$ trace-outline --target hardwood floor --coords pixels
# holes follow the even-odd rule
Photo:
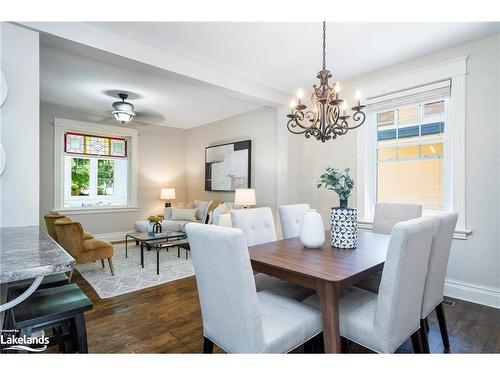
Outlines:
[[[99,298],[88,282],[75,272],[73,279],[94,304],[93,309],[85,313],[87,328],[89,353],[201,353],[203,345],[201,317],[195,279],[191,277],[150,288],[103,300]],[[500,353],[500,310],[459,300],[455,300],[455,306],[445,306],[451,345],[451,353]],[[429,341],[431,353],[443,353],[443,348],[436,316],[432,313],[429,320],[430,326]],[[410,339],[400,347],[399,352],[412,352]],[[349,352],[370,352],[352,343]],[[218,353],[222,352],[216,345],[214,351]],[[304,352],[301,347],[296,352]]]

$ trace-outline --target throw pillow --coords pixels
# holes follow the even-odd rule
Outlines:
[[[176,206],[174,207],[181,208],[187,208],[191,209],[196,207],[194,205],[193,202],[188,203],[184,202],[178,202]]]
[[[195,221],[196,221],[196,215],[195,217],[196,209],[180,208],[172,208],[172,216],[171,220]]]
[[[197,209],[196,214],[196,218],[199,220],[203,220],[203,219],[206,215],[207,210],[209,205],[210,205],[211,201],[208,201],[194,200],[194,207]]]
[[[164,210],[164,220],[170,220],[172,217],[172,207],[165,207]]]
[[[215,208],[212,212],[211,217],[211,223],[215,225],[218,225],[219,223],[219,215],[225,214],[229,212],[228,208],[225,202]]]

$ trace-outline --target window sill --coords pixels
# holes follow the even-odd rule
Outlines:
[[[472,230],[465,229],[459,230],[461,229],[456,229],[453,237],[454,239],[463,240],[467,240],[468,236],[472,234]],[[368,221],[358,221],[358,228],[372,230],[373,224],[372,222]]]
[[[111,207],[93,207],[71,208],[67,208],[55,209],[53,210],[64,214],[73,215],[98,214],[110,213],[127,212],[133,212],[138,210],[140,208],[137,206],[113,206]]]

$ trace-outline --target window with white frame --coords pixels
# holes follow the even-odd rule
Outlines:
[[[63,211],[94,212],[98,210],[130,210],[137,209],[137,153],[138,133],[136,129],[123,128],[98,124],[94,124],[62,119],[55,119],[55,138],[54,209]]]
[[[357,201],[360,226],[369,228],[373,218],[375,203],[379,201],[400,202],[416,202],[424,205],[424,214],[433,214],[442,210],[450,210],[458,212],[459,216],[454,238],[465,239],[471,232],[467,227],[465,197],[465,129],[467,56],[462,56],[457,58],[369,83],[359,88],[366,100],[367,106],[367,120],[357,133],[358,148],[357,171]]]
[[[369,135],[373,138],[369,143],[373,149],[374,159],[370,168],[374,168],[373,175],[373,202],[415,203],[422,204],[427,215],[443,209],[449,209],[445,193],[446,179],[448,175],[445,171],[447,154],[445,151],[447,107],[451,85],[450,79],[439,82],[399,91],[367,99],[368,125],[374,131]]]
[[[128,176],[127,140],[123,138],[100,136],[70,132],[66,132],[64,136],[65,153],[64,164],[64,207],[88,207],[111,206],[123,206],[128,204]]]

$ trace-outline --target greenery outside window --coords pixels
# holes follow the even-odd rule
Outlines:
[[[90,180],[90,159],[72,158],[71,161],[71,196],[89,196]]]
[[[97,172],[98,176],[97,181],[97,195],[113,195],[114,188],[114,160],[98,160],[98,165]]]

